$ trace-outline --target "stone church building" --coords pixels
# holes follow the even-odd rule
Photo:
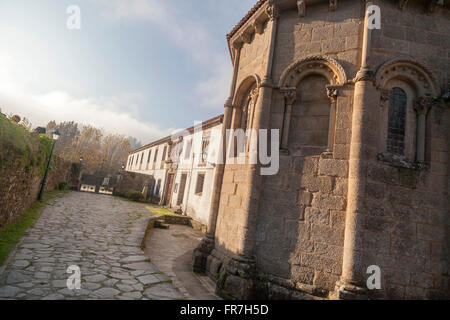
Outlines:
[[[293,299],[316,298],[355,299],[361,298],[390,299],[429,299],[450,298],[449,265],[450,226],[449,213],[449,176],[450,122],[449,99],[450,65],[450,4],[439,0],[260,0],[227,36],[234,70],[229,98],[225,103],[222,133],[229,129],[280,129],[280,169],[277,175],[265,176],[260,174],[261,165],[219,164],[213,184],[208,233],[194,254],[194,271],[207,272],[217,283],[219,293],[224,297],[246,299]],[[378,6],[381,17],[381,29],[369,28],[371,16],[378,11],[365,9],[372,5]],[[378,272],[381,276],[380,288],[368,288],[367,279]]]

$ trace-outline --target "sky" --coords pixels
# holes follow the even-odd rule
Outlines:
[[[29,119],[34,126],[44,126],[50,121],[73,121],[102,128],[109,133],[116,133],[135,137],[145,144],[168,135],[175,130],[190,127],[197,121],[204,121],[223,113],[223,106],[228,94],[232,75],[232,65],[225,36],[253,6],[256,0],[41,0],[1,0],[0,5],[0,108],[5,114],[13,113]],[[66,12],[71,4],[80,7],[80,29],[68,29],[67,20],[73,17],[73,12]]]

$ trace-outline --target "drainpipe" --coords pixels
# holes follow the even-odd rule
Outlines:
[[[363,230],[361,224],[361,220],[365,214],[364,209],[364,200],[366,180],[365,173],[370,160],[376,153],[376,146],[372,146],[368,141],[370,137],[377,133],[377,129],[372,127],[376,125],[374,114],[376,112],[377,98],[374,75],[369,62],[370,57],[371,31],[368,27],[369,12],[367,8],[373,3],[366,2],[363,40],[362,45],[361,67],[354,80],[355,85],[354,92],[352,123],[352,129],[349,164],[348,190],[344,242],[342,277],[336,285],[335,298],[342,299],[362,299],[367,298],[367,291],[365,283],[365,273],[367,269],[359,242],[362,238]]]

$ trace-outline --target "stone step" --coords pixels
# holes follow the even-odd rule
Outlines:
[[[155,229],[156,228],[165,229],[169,229],[170,225],[166,224],[164,220],[156,220],[154,224]]]

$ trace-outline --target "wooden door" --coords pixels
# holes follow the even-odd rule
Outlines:
[[[174,180],[174,174],[169,174],[168,179],[168,186],[166,196],[166,201],[165,205],[170,207],[171,200],[172,196]]]
[[[177,202],[177,206],[181,205],[183,201],[187,178],[187,174],[182,174],[181,179],[180,185]]]

